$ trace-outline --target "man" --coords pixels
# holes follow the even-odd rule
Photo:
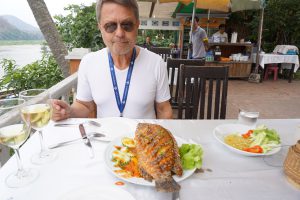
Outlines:
[[[149,35],[148,37],[147,35],[145,43],[144,42],[143,47],[149,49],[154,46],[152,42],[151,43],[151,39]]]
[[[88,117],[89,113],[93,112],[96,105],[97,111],[97,117],[105,117],[122,116],[130,118],[172,118],[172,109],[169,102],[170,96],[166,66],[160,56],[135,45],[138,32],[139,23],[139,17],[138,6],[136,0],[98,0],[96,6],[96,11],[98,23],[104,42],[107,48],[86,55],[81,61],[78,73],[78,81],[77,96],[75,102],[70,106],[65,102],[58,100],[53,100],[53,120],[57,121],[71,117]]]
[[[228,36],[226,32],[225,31],[225,26],[224,24],[220,24],[219,27],[219,31],[213,34],[213,42],[228,42]]]
[[[199,17],[195,16],[193,25],[192,30],[192,36],[191,40],[192,44],[192,58],[194,59],[198,59],[205,58],[207,49],[208,49],[208,42],[207,35],[204,29],[203,29],[198,25],[199,21]],[[190,18],[190,22],[192,22],[191,20]]]

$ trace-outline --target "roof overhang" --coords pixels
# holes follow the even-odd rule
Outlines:
[[[177,6],[178,2],[168,3],[160,3],[156,0],[139,0],[137,1],[139,8],[139,12],[140,18],[151,18],[166,19],[170,19],[174,18],[172,16]]]

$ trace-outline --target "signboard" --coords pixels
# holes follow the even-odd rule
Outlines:
[[[166,19],[148,18],[141,18],[140,20],[140,24],[139,29],[147,29],[164,30],[180,30],[180,21],[177,19]]]

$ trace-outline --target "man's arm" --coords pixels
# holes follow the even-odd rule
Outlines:
[[[155,104],[156,108],[157,115],[157,119],[173,119],[173,114],[171,105],[169,101],[164,101],[166,102],[157,103]]]
[[[96,107],[94,101],[87,102],[76,99],[76,100],[71,106],[71,111],[70,116],[76,118],[84,118],[88,117],[90,113],[94,111]]]

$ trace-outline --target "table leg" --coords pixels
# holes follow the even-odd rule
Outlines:
[[[264,79],[265,71],[265,69],[260,66],[259,66],[261,70],[260,75],[260,83],[262,83]]]
[[[289,73],[289,81],[287,82],[291,83],[292,81],[292,76],[294,72],[295,64],[292,64],[292,66]]]

